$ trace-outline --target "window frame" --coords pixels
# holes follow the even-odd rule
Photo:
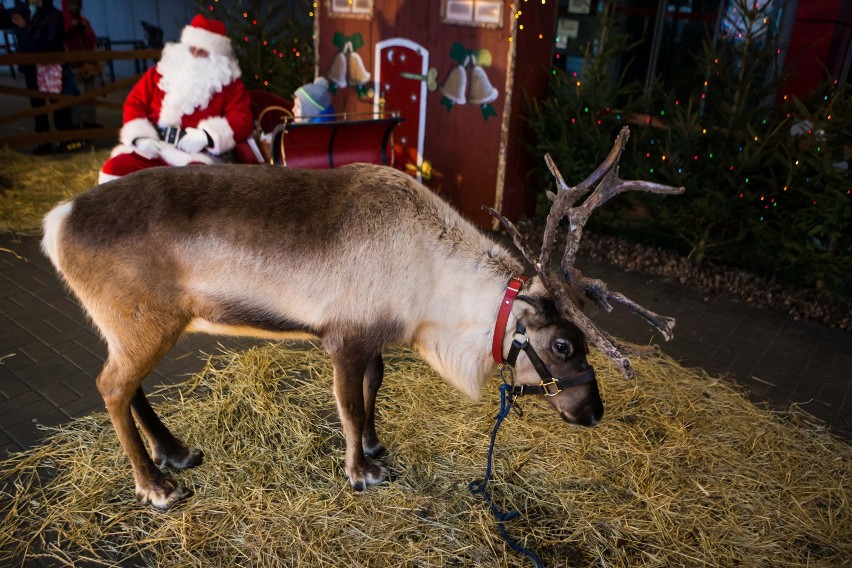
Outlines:
[[[330,17],[336,18],[372,20],[375,9],[375,0],[327,0],[327,12]],[[360,11],[355,11],[355,4],[361,2],[368,3],[370,7],[363,9],[359,8]],[[340,10],[337,6],[346,3],[350,9],[349,11]]]
[[[492,29],[502,29],[504,24],[504,2],[501,0],[442,0],[441,5],[441,20],[443,24]],[[471,20],[463,20],[452,18],[448,15],[450,11],[449,6],[453,4],[462,5],[466,4],[470,6]],[[498,21],[485,21],[476,19],[481,6],[497,8]]]

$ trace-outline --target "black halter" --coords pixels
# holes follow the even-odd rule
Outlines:
[[[573,376],[556,379],[535,351],[530,343],[523,324],[518,322],[506,362],[510,367],[515,367],[518,355],[522,349],[526,354],[537,373],[542,379],[538,385],[513,385],[511,393],[515,396],[521,396],[527,394],[534,394],[550,396],[554,396],[566,388],[595,381],[595,370],[591,367]]]

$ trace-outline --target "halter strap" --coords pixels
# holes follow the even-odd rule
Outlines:
[[[566,388],[594,381],[596,377],[593,367],[589,367],[585,370],[575,375],[558,379],[554,378],[546,365],[537,354],[530,343],[524,327],[521,323],[518,323],[506,363],[514,367],[519,353],[523,350],[538,374],[542,380],[538,385],[528,385],[524,384],[512,386],[512,396],[522,396],[528,394],[534,394],[550,396],[554,396]]]

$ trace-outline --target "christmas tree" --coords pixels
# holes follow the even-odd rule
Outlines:
[[[844,140],[849,141],[849,98],[845,90],[833,87],[807,103],[777,94],[783,79],[780,62],[783,54],[777,27],[781,12],[772,3],[735,0],[723,19],[718,35],[705,39],[693,93],[682,99],[656,85],[644,91],[636,84],[625,84],[605,72],[623,49],[610,30],[615,29],[611,8],[602,13],[596,51],[588,50],[583,71],[575,77],[556,71],[547,100],[530,105],[529,119],[539,139],[533,150],[539,156],[549,151],[566,177],[578,182],[588,174],[589,164],[597,164],[622,124],[631,123],[632,138],[621,162],[622,178],[646,179],[687,188],[684,196],[661,200],[638,194],[623,195],[594,219],[596,228],[676,250],[697,261],[714,260],[800,284],[828,288],[842,295],[852,269],[852,246],[848,229],[852,214],[849,174],[845,167]]]
[[[261,89],[289,98],[298,87],[312,80],[314,72],[313,23],[313,4],[307,0],[280,3],[267,0],[229,1],[208,0],[198,2],[208,16],[225,22],[230,37],[243,74],[242,79],[248,89]]]

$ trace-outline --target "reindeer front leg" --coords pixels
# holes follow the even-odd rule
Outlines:
[[[367,366],[363,382],[365,417],[365,424],[362,435],[362,447],[365,455],[371,458],[378,458],[385,452],[385,448],[378,438],[375,428],[375,403],[378,392],[382,384],[384,367],[381,353],[376,353]]]
[[[365,374],[373,356],[360,353],[353,353],[354,349],[343,348],[338,350],[328,349],[331,357],[334,371],[334,391],[340,418],[346,441],[345,470],[353,490],[362,491],[368,486],[380,483],[386,478],[386,470],[381,466],[368,460],[365,456],[362,444],[362,439],[367,421],[364,394]]]

